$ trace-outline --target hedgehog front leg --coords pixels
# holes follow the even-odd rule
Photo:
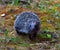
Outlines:
[[[29,34],[29,39],[31,40],[35,39],[35,38],[37,34],[37,32],[33,32]]]

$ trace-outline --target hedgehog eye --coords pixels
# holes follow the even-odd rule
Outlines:
[[[34,25],[30,25],[30,27],[29,25],[30,29],[34,29]]]
[[[31,24],[30,27],[31,29]]]

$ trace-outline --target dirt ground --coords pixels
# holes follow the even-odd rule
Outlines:
[[[36,13],[40,19],[42,21],[49,19],[53,20],[54,22],[56,19],[55,18],[47,17],[45,16],[49,16],[49,14],[44,12],[40,12],[39,10],[35,9],[36,10],[24,8],[17,6],[12,6],[14,7],[10,6],[6,6],[0,5],[0,30],[1,28],[0,35],[0,39],[3,39],[1,40],[5,39],[4,32],[4,31],[7,27],[7,29],[9,33],[8,35],[9,39],[11,37],[16,37],[21,39],[19,39],[15,42],[20,43],[21,42],[26,43],[29,45],[27,46],[22,46],[25,44],[19,45],[15,44],[11,42],[10,42],[8,39],[6,43],[8,44],[5,44],[3,40],[3,42],[0,41],[0,50],[60,50],[60,48],[57,48],[57,46],[59,43],[60,42],[55,43],[51,43],[48,41],[41,41],[41,39],[39,40],[38,41],[37,37],[35,41],[30,41],[28,37],[29,36],[19,36],[17,35],[15,30],[13,28],[14,21],[16,17],[16,15],[24,11],[31,11]],[[43,28],[47,26],[50,30],[50,31],[54,31],[55,29],[54,24],[52,25],[53,24],[49,24],[45,21],[45,24],[43,21],[41,25],[41,29],[42,27],[41,31]],[[3,16],[1,16],[2,14],[6,14]],[[60,19],[59,19],[56,21],[60,21]],[[44,18],[45,18],[45,19],[44,20]]]

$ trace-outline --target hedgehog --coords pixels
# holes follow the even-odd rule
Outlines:
[[[14,23],[14,28],[16,31],[18,35],[28,35],[29,39],[31,39],[31,40],[35,38],[37,34],[40,29],[40,21],[37,15],[33,12],[23,12],[17,15],[15,20]]]

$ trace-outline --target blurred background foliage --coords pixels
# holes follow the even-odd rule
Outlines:
[[[57,34],[59,33],[59,37],[60,37],[60,0],[0,0],[0,5],[5,5],[5,6],[8,5],[13,7],[13,6],[16,6],[15,9],[14,8],[8,8],[7,11],[9,13],[13,12],[12,15],[11,14],[9,14],[10,15],[10,17],[12,16],[12,18],[5,21],[3,21],[4,19],[0,19],[0,25],[3,25],[4,22],[4,25],[8,25],[9,26],[10,23],[11,23],[11,25],[14,25],[12,24],[13,23],[13,20],[16,19],[14,18],[16,15],[15,15],[17,13],[13,14],[14,13],[14,11],[16,8],[19,10],[17,12],[23,9],[22,8],[19,9],[19,8],[17,8],[18,5],[19,7],[27,8],[35,12],[38,15],[41,21],[41,29],[40,30],[43,31],[43,33],[47,32],[47,33],[49,33],[49,32],[54,32],[51,34],[56,33]],[[5,40],[7,42],[8,41],[8,42],[11,41],[12,43],[17,44],[18,43],[18,45],[20,45],[20,46],[28,46],[28,44],[25,44],[25,42],[20,42],[20,41],[23,41],[23,39],[22,38],[17,38],[14,36],[14,34],[11,35],[9,35],[10,32],[8,31],[13,30],[8,27],[9,29],[6,29],[4,33],[6,33],[4,34],[5,35]],[[40,38],[51,38],[51,35],[50,34],[42,34],[39,36]],[[60,48],[60,44],[59,45],[57,45]],[[1,32],[1,28],[0,28],[0,32]],[[60,41],[60,38],[59,38],[59,41]],[[5,12],[3,11],[3,13]],[[5,8],[4,8],[6,10]],[[14,10],[13,9],[14,9]],[[13,18],[14,18],[14,19]],[[1,26],[0,26],[1,27]],[[25,39],[26,40],[26,39]],[[19,40],[19,41],[18,41]]]

